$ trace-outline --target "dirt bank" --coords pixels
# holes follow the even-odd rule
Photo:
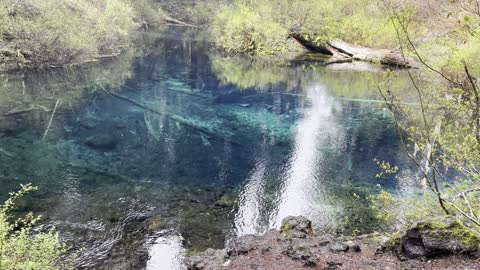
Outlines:
[[[295,225],[282,225],[282,231],[271,230],[260,236],[245,235],[229,244],[225,250],[208,250],[199,256],[193,256],[187,259],[188,270],[205,269],[209,270],[226,269],[254,269],[271,270],[312,269],[452,269],[480,269],[480,261],[477,257],[465,254],[445,255],[441,257],[409,259],[401,254],[389,250],[381,245],[385,240],[380,234],[367,235],[354,238],[338,238],[328,235],[313,234],[310,221],[300,217],[296,217],[288,223]]]

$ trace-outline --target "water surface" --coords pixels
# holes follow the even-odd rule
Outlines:
[[[375,68],[363,65],[351,66],[338,65],[326,67],[300,62],[284,67],[273,67],[247,59],[220,56],[197,34],[171,29],[162,34],[142,34],[135,47],[118,59],[85,67],[45,72],[3,75],[0,94],[0,199],[23,183],[30,182],[41,188],[19,203],[19,213],[30,211],[43,215],[45,223],[55,225],[74,248],[87,248],[81,253],[78,268],[103,269],[178,269],[183,251],[198,252],[210,247],[220,248],[233,236],[259,233],[278,226],[287,215],[303,215],[313,220],[319,229],[345,233],[367,233],[377,228],[365,197],[375,191],[377,184],[394,191],[409,189],[389,179],[378,179],[374,158],[406,166],[391,119],[369,83]]]

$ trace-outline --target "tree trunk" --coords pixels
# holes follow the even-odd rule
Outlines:
[[[309,36],[294,28],[291,28],[290,37],[294,39],[309,51],[332,56],[327,62],[327,64],[348,62],[355,61],[363,61],[401,68],[416,68],[417,64],[414,60],[408,59],[405,60],[399,51],[384,49],[374,49],[355,45],[339,40],[335,40],[329,41],[325,44],[318,44],[312,41],[312,38],[306,38]]]

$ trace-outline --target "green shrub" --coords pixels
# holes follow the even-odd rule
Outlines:
[[[69,64],[88,60],[99,55],[117,53],[129,43],[129,35],[137,26],[134,21],[135,12],[128,2],[116,0],[90,1],[86,0],[27,0],[21,1],[5,0],[0,3],[0,42],[16,52],[19,59],[26,59],[25,63],[56,65]]]
[[[158,28],[164,20],[166,13],[158,6],[151,0],[129,0],[131,5],[135,12],[135,21],[140,24],[145,28]]]
[[[344,0],[335,1],[325,0],[304,0],[300,1],[284,0],[235,0],[230,5],[226,5],[216,14],[212,23],[212,31],[215,43],[228,51],[254,54],[259,55],[271,55],[281,54],[292,49],[288,42],[289,31],[293,25],[300,25],[304,33],[320,45],[324,44],[328,41],[337,38],[363,46],[393,48],[397,43],[397,38],[395,30],[388,14],[383,8],[382,4],[375,0],[348,1]],[[414,16],[414,9],[405,4],[405,10],[409,11],[408,16]],[[411,24],[412,30],[415,24]]]
[[[73,269],[73,258],[66,255],[67,249],[66,245],[59,240],[58,234],[52,228],[46,232],[35,230],[32,227],[38,222],[39,218],[29,214],[23,218],[10,223],[12,217],[10,213],[14,207],[16,201],[30,191],[37,189],[29,185],[22,185],[22,189],[15,193],[10,193],[10,198],[0,207],[0,269],[5,270],[64,270]]]
[[[257,10],[261,7],[250,5],[242,2],[238,2],[219,13],[212,24],[212,33],[214,33],[215,43],[228,51],[266,55],[273,54],[284,51],[284,46],[288,33],[286,28],[279,23],[262,16]]]

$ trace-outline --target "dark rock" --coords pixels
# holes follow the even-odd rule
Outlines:
[[[323,247],[328,245],[334,241],[334,237],[333,236],[328,234],[326,234],[318,236],[318,246]]]
[[[19,123],[16,119],[12,118],[0,118],[0,133],[11,134],[15,134],[20,132],[21,131],[22,131],[21,127]]]
[[[264,254],[265,254],[271,251],[272,249],[273,248],[269,246],[267,247],[262,248],[261,253]]]
[[[222,250],[207,249],[201,256],[195,256],[187,257],[186,261],[186,265],[188,270],[202,270],[209,269],[207,270],[221,269],[225,259],[226,255],[224,251]],[[212,264],[218,266],[218,268],[212,268]]]
[[[316,265],[313,254],[311,250],[309,245],[305,243],[294,243],[288,247],[286,254],[291,258],[295,260],[298,260],[303,261],[304,265],[308,267],[312,267]]]
[[[313,236],[314,234],[311,221],[301,216],[289,216],[282,220],[281,231],[282,235],[283,235],[289,238],[305,238],[308,236]]]
[[[338,266],[342,266],[342,263],[332,262],[334,261],[329,261],[327,262],[328,266],[329,267],[324,268],[327,270],[331,270],[338,269]]]
[[[80,125],[86,129],[94,129],[97,125],[95,121],[96,120],[90,119],[92,118],[89,118],[85,119],[81,121],[80,120]]]
[[[233,241],[227,246],[226,251],[228,255],[238,255],[245,254],[253,250],[257,249],[259,245],[258,242],[259,241],[258,237],[257,237],[253,235],[244,235]]]
[[[431,257],[436,255],[461,253],[472,254],[478,251],[480,246],[480,235],[475,231],[467,227],[457,218],[450,216],[442,216],[418,222],[408,229],[402,232],[398,241],[401,246],[401,250],[404,255],[410,258],[423,257],[421,256]]]
[[[338,253],[339,252],[345,252],[349,250],[349,246],[345,243],[340,241],[339,241],[332,243],[329,247],[330,251]]]
[[[91,147],[95,149],[113,149],[117,146],[118,142],[118,141],[113,135],[109,134],[97,134],[86,138],[85,143],[86,145]]]
[[[312,255],[312,253],[308,245],[300,243],[296,243],[298,244],[294,244],[288,247],[286,254],[291,258],[297,260],[303,260],[311,257]]]
[[[126,123],[122,122],[116,122],[114,126],[115,126],[115,128],[119,129],[123,129],[127,128],[128,125]]]
[[[360,245],[350,241],[346,243],[348,246],[348,251],[357,252],[361,252],[361,248]]]

